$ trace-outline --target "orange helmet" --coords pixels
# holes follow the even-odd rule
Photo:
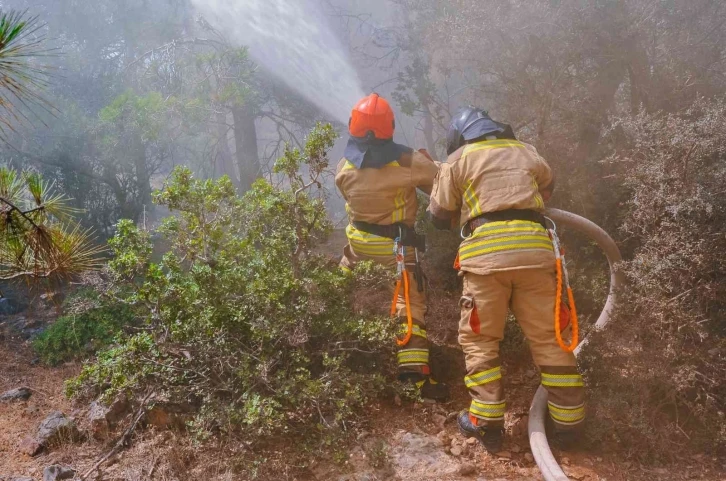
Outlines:
[[[349,122],[349,131],[351,136],[358,137],[365,137],[371,131],[376,139],[392,139],[395,126],[394,114],[388,102],[377,94],[374,93],[362,99],[354,106]]]

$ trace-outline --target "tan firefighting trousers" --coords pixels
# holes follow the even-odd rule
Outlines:
[[[414,278],[415,256],[413,248],[407,247],[406,264],[409,281],[409,304],[413,321],[413,328],[412,335],[407,344],[398,347],[397,356],[399,375],[402,379],[411,374],[430,375],[429,362],[429,350],[425,322],[425,315],[427,311],[426,302],[426,293],[418,291],[418,284]],[[370,256],[356,253],[348,244],[344,249],[344,253],[340,266],[345,270],[353,270],[358,262],[364,260],[370,260],[392,269],[396,267],[396,261],[394,256]],[[397,300],[397,315],[400,324],[399,337],[403,340],[408,326],[404,293],[401,287]],[[394,284],[390,287],[391,297],[393,294]]]
[[[507,314],[510,307],[528,340],[533,357],[541,372],[541,382],[548,391],[548,406],[550,415],[557,429],[564,430],[573,429],[584,420],[584,392],[583,381],[577,369],[574,354],[565,352],[558,346],[555,335],[553,318],[556,288],[556,278],[553,268],[534,268],[502,271],[480,276],[469,272],[463,272],[463,295],[461,299],[461,317],[459,329],[459,341],[465,353],[467,372],[465,382],[472,398],[469,413],[477,419],[477,426],[503,427],[506,404],[502,383],[501,364],[499,356],[499,344],[503,337]]]

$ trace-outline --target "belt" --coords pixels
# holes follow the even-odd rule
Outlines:
[[[486,213],[469,220],[465,226],[464,232],[468,238],[474,230],[483,225],[492,222],[519,220],[534,222],[539,224],[546,229],[546,223],[544,215],[535,211],[527,209],[508,209],[504,210]]]
[[[400,245],[413,247],[417,249],[421,252],[425,252],[426,249],[425,236],[417,233],[413,228],[401,223],[397,223],[389,225],[381,225],[360,221],[352,221],[351,224],[358,230],[377,236],[393,239],[399,239]]]

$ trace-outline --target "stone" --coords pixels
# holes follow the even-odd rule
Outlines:
[[[21,453],[31,457],[37,456],[42,451],[43,447],[36,439],[28,437],[22,440],[19,445],[19,450]]]
[[[443,430],[437,434],[437,438],[441,441],[442,446],[449,446],[450,442],[450,438],[447,432]]]
[[[95,401],[91,403],[88,415],[88,419],[91,433],[94,439],[100,440],[104,440],[108,437],[109,429],[109,425],[107,418],[108,409],[98,402]]]
[[[106,419],[110,426],[115,426],[119,422],[125,418],[130,411],[131,406],[126,396],[122,394],[119,394],[110,405],[106,414]]]
[[[10,481],[33,481],[35,480],[31,477],[21,476],[12,477],[6,478]]]
[[[446,421],[446,416],[439,414],[433,414],[432,419],[438,429],[443,429],[445,425]]]
[[[54,411],[40,423],[36,439],[38,443],[44,446],[48,446],[69,441],[74,441],[80,438],[80,434],[74,422],[59,411]]]
[[[462,463],[462,465],[460,466],[458,474],[462,475],[463,476],[470,476],[476,473],[477,471],[476,467],[474,464],[470,463]]]
[[[467,444],[471,446],[476,445],[478,441],[477,440],[475,437],[469,437],[466,441]]]
[[[570,465],[571,462],[569,458],[567,457],[563,457],[562,460],[562,464],[566,465]]]
[[[460,456],[463,454],[463,450],[461,446],[456,445],[451,447],[451,455],[455,456],[456,457]]]
[[[520,453],[521,451],[521,449],[519,445],[515,444],[513,444],[511,448],[511,451],[515,453]]]
[[[59,465],[53,465],[45,468],[43,474],[43,481],[59,481],[63,480],[72,479],[76,474],[75,470]]]
[[[501,451],[496,453],[496,456],[502,458],[507,459],[511,459],[512,457],[512,456],[511,452],[507,451]]]
[[[395,475],[389,476],[383,479],[394,479],[398,477],[402,479],[447,479],[458,472],[459,465],[454,459],[443,452],[440,441],[436,436],[404,432],[396,436],[389,451],[389,460]]]
[[[21,387],[19,388],[13,389],[0,394],[0,402],[7,402],[26,401],[32,396],[32,392],[29,388],[25,387]]]
[[[534,463],[534,457],[531,453],[527,452],[529,453],[525,453],[524,456],[525,461],[529,462],[530,463]]]

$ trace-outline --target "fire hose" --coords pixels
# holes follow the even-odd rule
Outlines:
[[[614,269],[614,264],[622,260],[619,249],[611,237],[602,229],[591,221],[572,213],[556,209],[547,209],[545,215],[555,221],[557,225],[569,227],[582,233],[597,243],[606,256],[609,264],[610,274],[610,285],[607,301],[594,326],[597,331],[604,328],[610,319],[610,315],[616,303],[616,293],[624,282],[623,275]],[[545,422],[547,414],[547,392],[541,385],[535,395],[530,407],[528,429],[530,444],[533,456],[543,476],[546,481],[565,481],[569,480],[555,459],[548,444],[545,429]],[[587,343],[585,338],[574,352],[576,356]]]

